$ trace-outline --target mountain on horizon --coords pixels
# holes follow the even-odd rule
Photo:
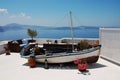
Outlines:
[[[46,26],[42,26],[30,25],[26,25],[15,23],[11,23],[9,24],[8,24],[4,26],[0,26],[0,32],[2,32],[10,30],[19,30],[31,28],[32,29],[50,29],[50,27]]]
[[[4,26],[0,26],[0,32],[2,32],[10,30],[19,30],[31,28],[31,29],[35,29],[48,30],[68,30],[71,28],[68,26],[63,26],[59,27],[51,26],[42,26],[30,25],[26,25],[15,23],[12,23],[8,24]],[[76,30],[83,29],[98,29],[102,27],[99,26],[76,26],[72,28]],[[120,28],[120,27],[114,27],[116,28]],[[109,28],[113,28],[111,27],[106,27]]]

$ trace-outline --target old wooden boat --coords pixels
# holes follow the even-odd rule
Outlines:
[[[33,49],[32,47],[36,44],[29,44],[23,48],[20,53],[21,57],[24,58],[29,59],[30,57],[34,57],[37,62],[41,62],[44,63],[46,59],[48,63],[66,63],[75,61],[77,59],[87,59],[85,60],[89,63],[93,63],[97,62],[98,58],[99,58],[101,45],[96,46],[91,48],[79,51],[75,51],[67,50],[65,52],[65,49],[58,49],[58,52],[54,52],[50,51],[49,52],[44,50],[43,48],[39,48],[39,52],[40,50],[39,54],[36,54]],[[57,51],[57,47],[56,50],[54,51]],[[32,48],[32,50],[29,49]]]

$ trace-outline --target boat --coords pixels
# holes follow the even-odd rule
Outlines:
[[[33,46],[36,44],[29,44],[23,48],[20,53],[22,58],[30,59],[28,58],[33,57],[35,57],[35,59],[37,62],[41,62],[44,63],[46,59],[48,63],[66,63],[75,61],[77,59],[86,59],[88,63],[93,63],[97,62],[98,59],[100,54],[99,51],[101,47],[101,45],[96,46],[91,48],[79,51],[66,51],[66,53],[63,49],[63,53],[61,49],[61,52],[47,52],[45,53],[43,49],[41,52],[43,54],[35,55],[33,51],[32,53],[32,49],[31,52],[27,52],[31,54],[25,54],[27,50],[28,51],[29,51],[32,45]]]
[[[34,57],[36,62],[38,62],[45,63],[47,60],[47,63],[66,63],[73,62],[78,59],[80,60],[81,58],[81,60],[84,59],[89,63],[93,63],[97,62],[97,61],[99,58],[101,45],[98,44],[94,46],[81,50],[79,50],[77,49],[77,45],[75,44],[74,43],[74,37],[72,29],[73,24],[72,26],[72,14],[70,11],[71,27],[72,43],[73,44],[56,44],[58,43],[52,44],[43,44],[43,48],[36,48],[38,49],[36,54],[34,47],[35,49],[36,43],[32,43],[27,45],[21,50],[20,54],[22,58],[24,58],[28,59],[32,57]],[[77,50],[75,50],[76,48]]]

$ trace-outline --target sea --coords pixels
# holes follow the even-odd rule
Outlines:
[[[56,39],[67,38],[71,38],[71,31],[69,30],[58,30],[52,29],[48,30],[48,29],[45,30],[37,29],[38,35],[34,38],[52,38]],[[28,36],[27,31],[26,29],[21,29],[23,30],[9,30],[2,32],[0,32],[0,40],[15,40],[27,38],[30,38],[30,36]],[[93,29],[87,28],[82,28],[84,29],[79,29],[73,30],[74,39],[75,38],[99,38],[99,28],[97,29],[91,28]]]

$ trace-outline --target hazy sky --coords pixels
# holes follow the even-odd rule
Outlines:
[[[120,0],[0,0],[0,25],[5,25],[11,23],[16,23],[33,25],[37,25],[54,26],[67,26],[69,23],[69,11],[72,11],[73,15],[73,22],[75,26],[83,26],[81,25],[88,26],[120,26]]]

